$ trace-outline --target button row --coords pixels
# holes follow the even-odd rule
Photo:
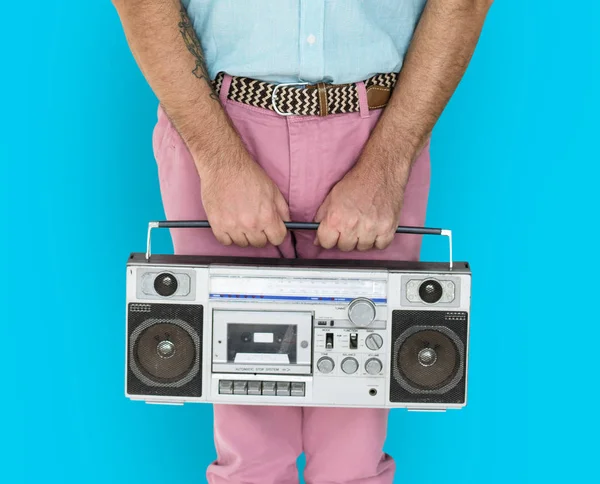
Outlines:
[[[249,381],[219,380],[219,394],[250,395],[285,396],[305,396],[305,382],[299,382]]]

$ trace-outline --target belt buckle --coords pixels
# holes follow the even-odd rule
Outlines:
[[[285,83],[277,84],[273,89],[271,101],[273,108],[278,115],[285,116],[290,116],[294,113],[287,113],[279,110],[276,104],[277,98],[276,94],[278,89],[281,87],[290,86],[306,86],[311,84],[307,82],[295,82],[293,83]]]

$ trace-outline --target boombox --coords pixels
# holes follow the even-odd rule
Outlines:
[[[471,270],[466,262],[452,262],[452,238],[449,230],[398,226],[398,233],[446,235],[450,243],[450,262],[359,261],[238,258],[150,254],[150,239],[152,228],[209,227],[207,222],[166,221],[149,224],[146,253],[132,253],[127,263],[126,296],[126,397],[151,403],[180,404],[191,402],[256,405],[391,408],[401,407],[413,410],[445,410],[466,406],[471,284]],[[319,224],[287,223],[288,229],[315,229]]]

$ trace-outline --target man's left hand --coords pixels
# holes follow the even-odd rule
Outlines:
[[[336,247],[345,252],[354,250],[365,251],[373,248],[384,249],[393,241],[398,222],[403,199],[403,185],[400,170],[394,169],[395,163],[367,162],[363,159],[335,185],[317,212],[315,221],[320,223],[314,243],[328,249]]]

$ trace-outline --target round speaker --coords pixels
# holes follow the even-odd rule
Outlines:
[[[450,336],[434,329],[427,329],[414,332],[408,335],[401,341],[396,357],[396,364],[402,378],[410,385],[421,390],[439,390],[453,382],[458,374],[461,364],[461,354],[456,344]]]
[[[178,287],[178,283],[176,277],[169,273],[161,273],[155,278],[154,283],[154,288],[157,293],[161,296],[165,297],[172,296],[176,292]]]
[[[419,295],[422,300],[427,303],[432,304],[438,302],[441,298],[443,294],[443,289],[440,283],[432,279],[426,280],[420,285],[419,290]]]
[[[134,356],[139,369],[149,379],[159,383],[172,383],[183,379],[192,371],[196,358],[196,346],[193,338],[185,329],[178,325],[168,322],[160,322],[144,329],[139,335],[134,346]]]

